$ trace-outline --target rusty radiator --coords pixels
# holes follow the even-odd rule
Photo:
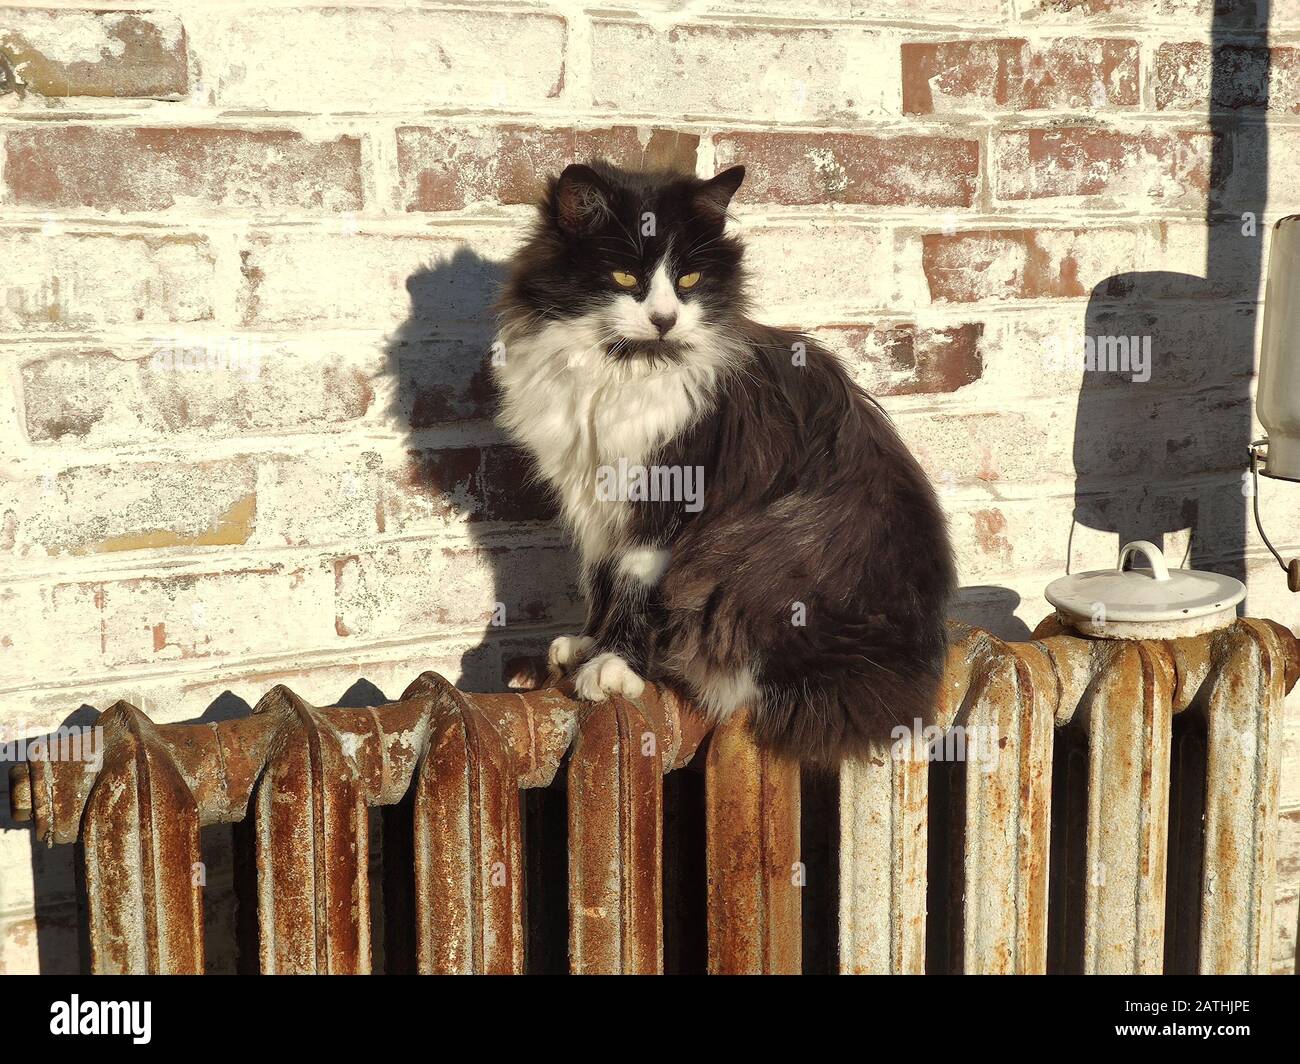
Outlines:
[[[575,973],[664,971],[666,913],[673,922],[690,878],[674,843],[665,854],[665,780],[686,772],[701,780],[698,954],[711,972],[798,973],[810,939],[826,939],[830,964],[843,972],[1266,972],[1269,958],[1283,697],[1300,672],[1296,638],[1273,622],[1242,620],[1219,632],[1181,640],[1108,642],[1067,635],[1050,618],[1023,644],[957,625],[937,714],[941,731],[996,734],[995,755],[977,762],[888,755],[844,767],[837,779],[802,779],[798,768],[755,749],[740,720],[712,729],[666,691],[589,707],[553,687],[520,694],[465,694],[432,672],[418,677],[397,702],[369,708],[312,707],[281,685],[265,694],[250,717],[211,724],[157,725],[124,701],[105,711],[102,763],[34,759],[11,770],[12,814],[50,844],[83,843],[90,955],[94,972],[202,972],[205,958],[200,832],[207,825],[238,824],[247,841],[258,965],[263,972],[367,973],[372,963],[368,808],[385,806],[383,864],[386,921],[413,942],[412,967],[428,973],[507,973],[527,970],[527,862],[555,856],[528,845],[524,795],[564,788],[568,968]]]

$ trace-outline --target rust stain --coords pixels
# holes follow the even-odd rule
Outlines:
[[[985,554],[997,555],[1009,560],[1012,553],[1012,546],[1006,535],[1007,522],[1004,514],[999,509],[981,509],[973,513],[976,541]]]
[[[570,957],[575,971],[654,972],[663,958],[663,774],[689,763],[709,727],[674,696],[651,688],[638,700],[582,705],[563,687],[489,695],[466,694],[426,672],[396,702],[372,708],[312,707],[281,685],[266,694],[252,716],[208,724],[155,725],[135,707],[119,702],[100,717],[107,743],[98,773],[75,761],[35,759],[10,770],[11,813],[49,843],[85,842],[95,971],[201,971],[203,895],[191,876],[200,826],[254,818],[263,970],[364,973],[370,965],[366,806],[394,805],[413,792],[416,907],[413,913],[421,971],[516,972],[523,966],[523,873],[518,788],[547,786],[568,764]],[[966,845],[993,845],[980,889],[1014,892],[1005,922],[982,939],[982,968],[1040,972],[1046,955],[1048,814],[1053,729],[1087,726],[1107,789],[1089,816],[1087,859],[1107,862],[1110,894],[1093,885],[1088,920],[1101,921],[1094,964],[1144,969],[1157,954],[1163,917],[1165,761],[1160,752],[1175,696],[1217,715],[1219,736],[1276,725],[1283,695],[1300,673],[1300,644],[1279,626],[1245,619],[1222,631],[1184,641],[1102,644],[1041,624],[1035,642],[1009,644],[956,624],[939,720],[997,721],[1003,729],[996,747],[1010,760],[973,791]],[[798,972],[801,964],[801,892],[791,873],[800,860],[799,766],[775,760],[755,746],[741,718],[715,730],[704,746],[709,968],[717,972]],[[1202,916],[1207,969],[1249,967],[1268,952],[1256,919],[1262,871],[1277,794],[1236,749],[1207,784],[1206,861],[1215,885]],[[925,790],[891,797],[913,811],[892,829],[908,833],[888,880],[925,899]],[[920,934],[925,912],[892,908],[882,899],[896,959],[904,936]],[[645,756],[641,740],[654,734],[658,757]],[[840,862],[858,859],[846,834]],[[156,648],[167,643],[162,623],[152,626]],[[1014,817],[1021,819],[1005,843],[998,841]]]

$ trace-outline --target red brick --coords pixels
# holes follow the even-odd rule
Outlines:
[[[975,510],[972,515],[976,541],[981,552],[987,555],[993,555],[1004,565],[1009,564],[1013,556],[1012,544],[1007,537],[1007,519],[1003,512],[995,508]]]
[[[1104,196],[1116,199],[1139,196],[1159,202],[1203,202],[1209,190],[1214,138],[1209,132],[1124,132],[1095,128],[1019,129],[999,134],[995,140],[996,196],[1007,201],[1064,196]]]
[[[333,211],[359,210],[362,206],[361,144],[355,136],[314,143],[294,131],[174,128],[127,129],[116,127],[74,126],[16,130],[6,134],[4,178],[16,205],[56,208],[88,207],[105,211],[149,211],[196,204],[235,209],[300,208]]]
[[[147,11],[123,11],[12,9],[5,11],[5,26],[0,29],[0,45],[30,91],[48,97],[96,96],[101,97],[165,97],[185,94],[188,89],[187,48],[184,30],[179,19],[171,13]]]
[[[510,204],[533,202],[538,196],[548,175],[558,174],[566,164],[600,157],[625,166],[695,172],[697,136],[665,129],[654,129],[645,134],[632,126],[580,129],[505,125],[494,127],[403,127],[397,130],[397,155],[400,205],[407,211],[439,211],[460,209],[473,202],[488,201]]]
[[[802,205],[835,202],[884,206],[965,207],[972,203],[978,181],[979,145],[975,139],[924,135],[883,135],[737,132],[718,135],[715,140],[719,167],[739,162],[749,166],[739,197],[744,201]]]
[[[1152,382],[1138,391],[1192,391],[1223,386],[1249,376],[1253,367],[1230,359],[1204,357],[1207,336],[1248,334],[1258,311],[1253,305],[1215,298],[1201,298],[1196,289],[1210,284],[1177,272],[1153,270],[1121,279],[1087,310],[1086,319],[1077,305],[1058,304],[1040,313],[1016,313],[991,323],[983,339],[986,373],[1004,388],[1014,388],[1017,401],[1032,402],[1051,397],[1076,395],[1080,390],[1083,336],[1158,336],[1158,347],[1153,349]],[[1111,391],[1117,399],[1133,395],[1134,386],[1128,373],[1092,373],[1085,377],[1090,395]],[[1067,366],[1056,362],[1056,354],[1077,351],[1079,356]],[[1028,351],[1036,371],[1030,377],[1022,374]]]
[[[1300,883],[1300,809],[1293,809],[1281,814],[1279,818],[1278,875],[1280,883]]]
[[[1104,107],[1131,108],[1138,104],[1138,44],[1130,39],[1061,39],[1037,45],[1022,39],[969,40],[938,43],[903,43],[902,48],[903,110],[908,113],[941,113],[966,110],[1018,111],[1040,109],[1068,109]]]
[[[533,479],[535,468],[530,457],[522,449],[506,446],[500,446],[484,449],[485,515],[489,520],[510,521],[550,521],[556,518],[558,512],[551,495]]]
[[[922,265],[933,301],[967,302],[988,299],[1027,299],[1089,296],[1093,286],[1112,274],[1134,268],[1139,235],[1131,230],[1097,228],[1062,230],[994,230],[948,234],[927,234],[923,237]]]
[[[1287,113],[1300,113],[1300,50],[1293,47],[1266,48],[1256,45],[1225,45],[1215,49],[1212,63],[1210,45],[1197,42],[1161,44],[1156,52],[1153,77],[1156,105],[1159,110],[1205,110],[1212,96],[1215,109],[1264,109]]]
[[[979,379],[984,371],[981,344],[984,327],[982,323],[969,323],[945,328],[920,328],[910,323],[882,325],[834,324],[820,327],[813,332],[842,357],[860,384],[874,395],[901,395],[950,393]]]

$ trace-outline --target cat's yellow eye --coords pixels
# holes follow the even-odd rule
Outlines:
[[[693,272],[680,277],[677,282],[678,286],[683,289],[689,289],[695,286],[699,281],[701,277],[700,272]]]
[[[612,271],[612,279],[621,287],[626,288],[631,288],[636,286],[638,282],[634,275],[621,271]]]

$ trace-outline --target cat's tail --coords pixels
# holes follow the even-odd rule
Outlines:
[[[767,669],[760,680],[752,720],[754,734],[760,745],[810,766],[833,769],[846,759],[885,755],[899,749],[913,750],[935,718],[939,685],[943,674],[947,648],[946,627],[939,621],[920,638],[903,643],[889,642],[861,645],[852,653],[818,661],[815,668],[797,674],[786,665],[778,675]]]

